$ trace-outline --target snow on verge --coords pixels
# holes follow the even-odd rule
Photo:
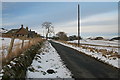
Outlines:
[[[71,73],[63,63],[60,57],[57,52],[52,46],[49,42],[46,41],[44,44],[45,44],[40,50],[39,49],[40,53],[36,55],[31,65],[28,69],[27,72],[27,76],[25,77],[30,78],[72,78],[72,74]],[[49,73],[50,72],[52,73]]]
[[[120,68],[120,65],[118,64],[119,60],[118,58],[114,59],[113,57],[109,58],[107,58],[103,56],[101,55],[103,54],[98,53],[94,53],[89,51],[85,49],[83,49],[80,47],[76,47],[69,44],[61,43],[63,42],[53,41],[55,42],[63,45],[77,50],[82,52],[86,54],[91,56],[100,60],[113,66],[117,68]]]

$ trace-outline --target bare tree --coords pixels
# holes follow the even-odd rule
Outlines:
[[[42,27],[46,29],[46,39],[48,39],[48,34],[54,33],[54,28],[51,22],[44,22],[42,25]]]

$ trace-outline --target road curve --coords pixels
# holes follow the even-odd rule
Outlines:
[[[98,61],[95,59],[88,56],[83,53],[68,47],[62,45],[58,43],[56,43],[52,41],[49,42],[52,44],[52,45],[56,50],[60,56],[61,58],[64,62],[67,67],[72,73],[74,78],[117,78],[118,80],[118,69],[114,68],[111,66],[105,64],[99,61]]]

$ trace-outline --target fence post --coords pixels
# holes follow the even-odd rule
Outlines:
[[[24,44],[24,39],[22,39],[22,44],[21,48],[23,48]]]
[[[30,41],[29,39],[28,45],[30,45]]]
[[[8,55],[11,53],[13,46],[15,38],[16,37],[12,37],[11,40],[10,45],[8,51]]]

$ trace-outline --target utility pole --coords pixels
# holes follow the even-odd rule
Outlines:
[[[80,44],[80,9],[79,11],[80,8],[78,3],[78,48]]]

